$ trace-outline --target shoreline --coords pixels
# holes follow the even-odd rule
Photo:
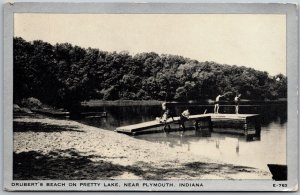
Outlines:
[[[163,144],[151,142],[134,138],[127,135],[82,124],[73,120],[49,118],[39,115],[27,115],[14,118],[14,179],[124,179],[152,179],[156,180],[165,179],[271,179],[272,175],[268,172],[254,168],[225,163],[182,151],[175,151],[170,147]],[[24,168],[29,166],[30,173]]]
[[[113,106],[159,106],[166,101],[157,100],[87,100],[89,101],[85,101],[81,102],[81,105],[87,107],[92,107]],[[286,104],[287,100],[286,99],[270,100],[250,100],[242,99],[240,102],[241,106],[257,106],[277,104]],[[215,101],[212,99],[205,99],[207,100],[197,101],[167,101],[170,105],[196,105],[213,106]],[[226,105],[235,105],[233,99],[232,101],[224,100],[223,101],[219,101],[223,104]]]

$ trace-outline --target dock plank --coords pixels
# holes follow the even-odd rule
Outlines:
[[[245,118],[258,116],[260,114],[214,114],[210,113],[208,114],[203,114],[203,116],[209,116],[213,119],[223,119],[221,118],[228,119],[245,119]]]
[[[131,133],[135,131],[142,130],[144,129],[157,127],[161,126],[165,126],[166,124],[170,124],[175,123],[180,121],[180,117],[174,117],[174,120],[170,119],[172,118],[169,119],[165,122],[161,122],[157,120],[156,120],[145,122],[140,123],[126,126],[124,126],[116,128],[117,133],[118,132],[122,132]],[[191,115],[189,119],[190,120],[195,120],[201,118],[205,118],[209,116],[205,116],[202,114],[199,115]]]
[[[145,122],[140,123],[126,126],[124,126],[116,128],[116,131],[119,132],[126,132],[131,133],[131,132],[148,128],[163,126],[166,124],[169,124],[180,121],[179,120],[179,117],[174,117],[174,122],[172,119],[168,119],[166,122],[166,123],[156,120]]]

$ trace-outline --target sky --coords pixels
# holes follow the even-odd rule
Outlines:
[[[179,55],[200,61],[213,61],[223,64],[251,67],[257,70],[267,71],[271,75],[275,75],[281,73],[286,75],[286,19],[285,15],[262,14],[50,14],[28,13],[18,13],[14,15],[14,36],[23,38],[28,41],[41,40],[51,43],[51,44],[68,42],[86,48],[88,47],[97,48],[104,51],[129,51],[132,55],[143,52],[155,52],[161,54],[170,54]]]

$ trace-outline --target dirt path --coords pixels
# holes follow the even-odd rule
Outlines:
[[[167,145],[158,143],[154,143],[136,139],[126,135],[89,126],[70,120],[63,120],[39,117],[32,117],[26,116],[14,118],[14,178],[17,179],[271,179],[271,174],[257,169],[213,161],[209,159],[182,151],[175,151]]]

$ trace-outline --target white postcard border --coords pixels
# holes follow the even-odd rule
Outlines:
[[[298,98],[297,93],[298,87],[298,39],[297,6],[294,4],[261,4],[257,3],[251,4],[216,3],[212,4],[196,3],[7,3],[4,8],[4,122],[4,189],[10,191],[289,191],[298,189],[298,117],[297,113],[298,103]],[[256,180],[171,180],[157,181],[135,180],[126,180],[74,181],[37,180],[31,181],[27,180],[17,181],[12,179],[13,129],[12,131],[13,111],[13,53],[13,13],[40,13],[126,13],[147,13],[151,14],[160,13],[167,13],[188,14],[192,13],[205,14],[286,14],[287,18],[287,66],[288,88],[288,104],[287,147],[288,177],[288,181]],[[179,187],[179,183],[198,183],[204,186],[193,188],[194,187],[185,188]],[[153,187],[150,183],[161,183],[159,185],[172,182],[175,186],[168,187]],[[80,183],[100,183],[100,187],[94,186],[86,187],[80,186]],[[124,183],[140,183],[140,187],[124,187]],[[117,182],[120,187],[114,187],[104,186],[105,184]],[[16,186],[16,183],[30,183],[37,186]],[[62,183],[66,186],[47,186],[47,183]],[[287,187],[281,187],[277,184],[287,184]]]

